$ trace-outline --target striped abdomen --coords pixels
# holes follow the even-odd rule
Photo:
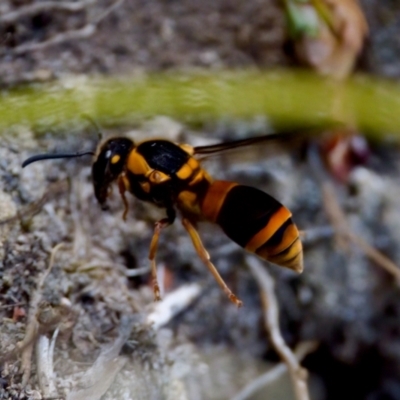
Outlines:
[[[214,181],[210,186],[201,205],[202,212],[206,219],[219,225],[229,238],[247,250],[256,254],[266,260],[279,265],[299,272],[303,271],[303,259],[302,246],[297,227],[292,221],[290,211],[275,199],[269,195],[255,188],[225,181]]]

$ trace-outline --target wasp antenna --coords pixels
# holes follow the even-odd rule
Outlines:
[[[91,151],[87,151],[85,152],[71,153],[49,154],[40,154],[30,157],[23,162],[22,164],[22,168],[23,168],[32,163],[38,161],[50,159],[72,158],[79,157],[87,155],[95,155],[95,152]]]
[[[101,130],[99,125],[97,123],[91,116],[87,114],[83,114],[82,117],[88,121],[94,128],[98,136],[99,141],[101,141],[103,138],[103,134]]]

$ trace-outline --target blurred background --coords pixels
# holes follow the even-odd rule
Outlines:
[[[240,1],[150,0],[85,0],[77,1],[3,0],[0,5],[1,144],[0,149],[0,399],[316,399],[400,399],[400,248],[399,168],[397,82],[400,72],[400,0],[256,0]],[[195,146],[261,135],[286,129],[299,130],[299,139],[307,132],[297,124],[329,126],[310,139],[306,134],[300,145],[271,151],[267,144],[204,160],[204,167],[217,179],[230,180],[263,189],[288,207],[304,237],[304,272],[300,275],[254,258],[229,240],[216,225],[200,224],[200,234],[215,266],[245,306],[238,310],[226,297],[201,262],[179,221],[162,233],[157,256],[158,272],[165,301],[154,305],[147,255],[155,221],[165,216],[161,210],[129,197],[130,209],[126,223],[121,219],[123,205],[115,187],[108,211],[102,212],[93,195],[90,157],[71,160],[44,161],[22,169],[21,162],[34,153],[92,150],[98,146],[97,129],[81,115],[89,112],[105,136],[126,135],[137,141],[158,137]],[[278,300],[280,333],[287,346],[294,350],[308,374],[307,390],[297,390],[302,380],[286,372],[267,314],[273,300]],[[131,82],[152,93],[146,102],[125,96]],[[369,85],[353,106],[347,95],[352,83]],[[257,271],[260,265],[274,287],[267,292]],[[99,80],[105,88],[100,102],[89,80]],[[256,101],[270,91],[273,97],[261,112]],[[258,74],[267,78],[264,86],[253,83],[248,93],[245,86]],[[201,79],[191,86],[192,76],[211,77],[202,87]],[[213,105],[211,93],[224,100],[224,106]],[[237,83],[236,98],[226,88]],[[247,104],[245,117],[234,109]],[[117,78],[122,92],[112,92]],[[331,127],[332,120],[341,122],[340,128]],[[169,86],[168,76],[179,77]],[[148,111],[142,115],[136,110],[143,106]],[[329,99],[321,94],[329,86]],[[384,107],[390,97],[392,108]]]

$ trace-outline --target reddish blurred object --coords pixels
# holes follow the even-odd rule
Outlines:
[[[337,179],[343,182],[347,182],[349,174],[355,166],[362,165],[367,162],[371,153],[365,137],[352,130],[346,130],[342,129],[334,132],[320,142],[320,146],[321,154],[331,174]]]
[[[362,49],[364,40],[368,33],[368,26],[366,20],[357,0],[284,0],[290,29],[296,53],[300,61],[312,67],[319,73],[341,79],[345,78],[352,72],[357,58]]]
[[[13,310],[13,315],[12,320],[15,322],[17,322],[18,319],[26,316],[26,312],[24,308],[16,306],[15,306]]]

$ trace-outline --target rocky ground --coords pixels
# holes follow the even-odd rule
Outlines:
[[[197,257],[179,221],[162,234],[158,255],[159,273],[166,297],[172,294],[173,307],[156,312],[148,273],[140,271],[148,266],[147,256],[153,224],[162,214],[154,207],[132,200],[127,223],[121,220],[122,206],[115,189],[109,212],[102,212],[95,201],[90,176],[90,159],[39,162],[21,170],[21,162],[29,155],[45,151],[95,149],[97,140],[92,128],[83,123],[65,132],[41,132],[29,127],[15,126],[2,133],[0,153],[0,220],[18,217],[0,226],[2,265],[0,271],[0,352],[1,358],[0,399],[49,398],[90,399],[117,399],[232,399],[243,387],[280,360],[268,341],[264,328],[259,290],[243,251],[223,236],[216,227],[205,225],[199,230],[218,269],[246,306],[239,311],[230,303]],[[1,16],[35,2],[10,0],[0,3],[0,30],[3,38],[0,49],[0,81],[4,90],[18,84],[60,79],[67,74],[115,74],[164,69],[293,66],[280,4],[272,0],[230,1],[126,1],[96,25],[91,35],[34,51],[26,46],[48,40],[60,33],[92,24],[112,4],[108,1],[89,2],[81,11],[42,11],[1,22]],[[269,267],[274,277],[281,310],[281,326],[286,342],[292,347],[311,339],[320,345],[302,363],[310,372],[310,390],[313,399],[336,399],[345,396],[345,387],[353,387],[355,399],[400,399],[399,288],[393,277],[374,263],[354,244],[343,250],[330,235],[305,244],[305,272],[300,276],[274,266]],[[347,185],[334,182],[336,193],[353,231],[396,262],[400,263],[399,161],[397,148],[372,143],[368,164],[353,169]],[[313,168],[297,154],[285,154],[265,160],[262,148],[250,150],[249,157],[217,157],[204,164],[214,176],[257,186],[289,206],[300,229],[323,228],[330,225],[323,205],[322,184],[313,173]],[[400,1],[365,0],[362,4],[371,27],[370,39],[360,62],[361,70],[392,77],[400,77],[398,34]],[[258,118],[248,122],[220,120],[195,129],[162,116],[137,125],[105,130],[105,135],[128,134],[137,140],[157,136],[196,145],[217,138],[250,136],[270,129],[267,120]],[[287,376],[264,388],[255,399],[293,398]],[[49,358],[55,372],[48,380]]]

